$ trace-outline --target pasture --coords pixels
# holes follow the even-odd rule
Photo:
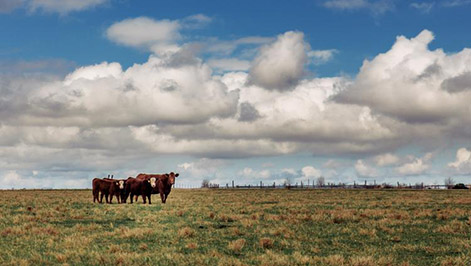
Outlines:
[[[12,191],[0,191],[0,265],[47,265],[51,264],[90,265],[116,264],[127,265],[369,265],[471,265],[471,191],[347,190],[235,190],[173,189],[166,204],[161,204],[158,195],[153,195],[153,205],[135,204],[93,204],[92,190]]]

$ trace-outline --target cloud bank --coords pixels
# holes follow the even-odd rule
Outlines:
[[[191,156],[208,160],[180,162],[177,166],[192,175],[205,174],[223,180],[217,169],[219,160],[305,153],[317,156],[349,156],[357,162],[351,166],[359,177],[378,177],[383,172],[375,167],[393,167],[399,175],[417,175],[428,173],[430,155],[418,156],[404,162],[393,152],[413,143],[431,150],[451,139],[463,147],[471,135],[470,125],[471,119],[471,89],[468,85],[471,62],[471,49],[466,49],[450,55],[440,49],[430,50],[428,46],[435,36],[426,29],[411,39],[400,35],[389,50],[365,61],[356,77],[314,77],[305,73],[310,56],[328,59],[331,55],[312,50],[301,32],[289,31],[272,38],[242,38],[235,41],[234,48],[242,43],[261,44],[253,58],[225,61],[205,60],[191,49],[192,43],[185,43],[181,31],[187,20],[158,20],[140,17],[114,23],[106,30],[107,38],[119,44],[152,52],[147,61],[125,69],[117,62],[106,62],[77,68],[63,77],[48,75],[23,75],[3,74],[0,83],[0,170],[6,185],[27,178],[40,178],[41,173],[68,172],[78,180],[83,174],[118,169],[125,175],[145,165],[148,159],[169,155]],[[271,177],[275,172],[246,167],[240,173],[241,177]],[[319,164],[301,168],[299,176],[317,177],[326,172]],[[447,166],[463,171],[467,169],[466,149],[460,151],[456,161]],[[206,23],[205,17],[188,18]]]

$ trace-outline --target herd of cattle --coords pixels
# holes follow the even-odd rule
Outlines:
[[[129,177],[128,179],[96,178],[92,179],[92,184],[93,202],[103,203],[103,197],[106,197],[106,203],[111,203],[114,195],[117,199],[118,203],[126,203],[129,196],[132,204],[133,200],[137,201],[139,196],[142,196],[143,202],[145,205],[147,199],[149,204],[151,204],[151,194],[160,194],[162,203],[165,203],[173,185],[175,182],[175,178],[179,176],[179,173],[170,172],[172,173],[158,174],[140,174],[135,177]]]

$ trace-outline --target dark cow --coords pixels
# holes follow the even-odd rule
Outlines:
[[[150,205],[151,203],[151,195],[152,191],[157,185],[157,180],[154,176],[154,178],[145,179],[129,178],[127,179],[126,184],[126,194],[125,199],[127,199],[129,195],[132,204],[134,196],[136,196],[136,202],[137,200],[137,196],[141,195],[143,200],[144,205],[146,202],[146,196]]]
[[[105,181],[109,181],[113,183],[114,184],[111,184],[109,192],[110,198],[109,203],[112,203],[112,200],[113,196],[116,196],[118,203],[125,203],[126,201],[124,200],[125,194],[125,188],[126,180],[112,179],[104,178]]]
[[[171,191],[172,186],[175,184],[175,178],[179,176],[179,174],[178,173],[170,172],[172,173],[160,174],[142,174],[142,173],[137,176],[136,179],[144,180],[148,180],[151,178],[157,178],[157,185],[156,189],[152,189],[152,194],[160,194],[161,199],[162,203],[166,203],[167,198]]]
[[[99,203],[103,203],[103,197],[105,197],[107,203],[112,203],[112,198],[114,194],[117,198],[119,204],[120,202],[121,194],[125,187],[125,180],[118,180],[104,179],[94,178],[92,181],[92,188],[93,198],[94,202],[98,201]],[[111,194],[111,198],[107,197]]]

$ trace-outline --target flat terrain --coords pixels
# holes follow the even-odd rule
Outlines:
[[[471,265],[471,191],[327,190],[182,190],[174,189],[164,206],[155,194],[152,205],[134,204],[93,204],[91,190],[15,191],[0,191],[0,265],[33,265],[56,264],[84,265],[113,264],[136,265],[356,265]]]

